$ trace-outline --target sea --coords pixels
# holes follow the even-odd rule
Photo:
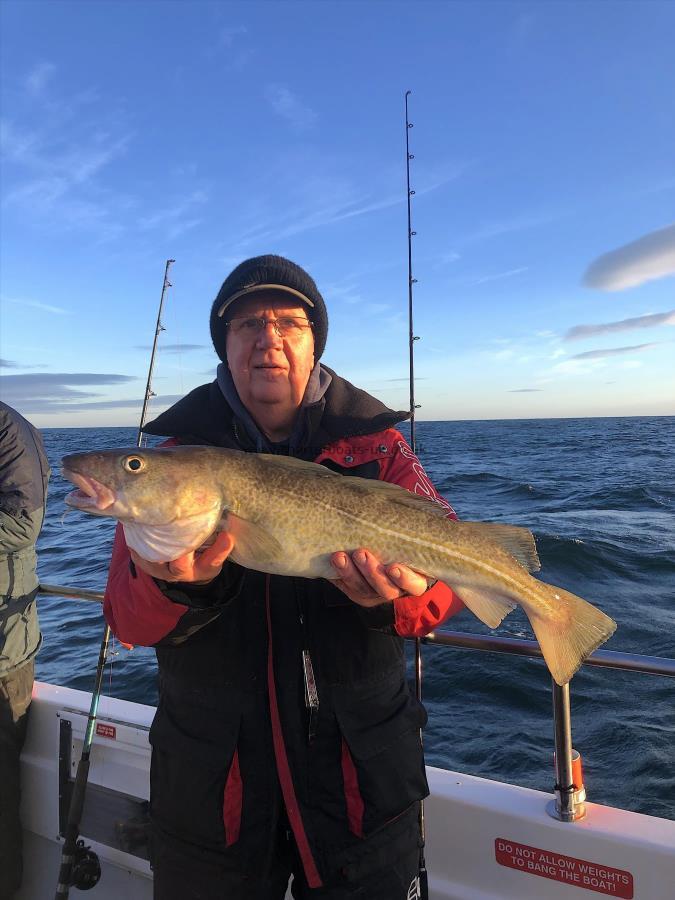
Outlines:
[[[451,502],[461,519],[518,524],[533,530],[542,564],[541,578],[589,599],[618,621],[617,631],[603,649],[675,658],[675,417],[637,417],[484,421],[419,422],[416,426],[418,453],[437,489]],[[429,714],[424,743],[428,764],[551,792],[554,783],[551,681],[543,661],[427,645],[423,647],[423,698]],[[582,755],[588,800],[675,820],[675,678],[583,667],[570,683],[573,743]],[[65,509],[64,498],[71,486],[58,475],[62,455],[72,452],[135,445],[136,428],[47,429],[42,433],[53,470],[46,521],[38,543],[41,582],[103,591],[114,531],[113,521]],[[37,661],[38,679],[88,691],[92,689],[104,623],[98,603],[42,596],[38,605],[44,639]],[[151,705],[157,701],[156,665],[152,648],[126,649],[114,643],[106,670],[103,693]],[[528,620],[517,608],[493,634],[533,639]],[[485,634],[490,631],[467,610],[450,619],[441,629]]]

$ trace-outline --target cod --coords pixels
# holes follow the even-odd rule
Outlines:
[[[531,531],[513,525],[450,520],[443,506],[390,483],[337,474],[320,465],[293,458],[210,447],[184,445],[157,449],[121,449],[73,454],[62,458],[62,474],[78,487],[65,498],[69,506],[97,515],[114,517],[123,524],[127,545],[148,561],[169,562],[203,545],[216,530],[228,530],[236,543],[230,557],[242,566],[272,574],[334,580],[339,577],[330,562],[331,553],[367,547],[385,564],[402,563],[451,587],[474,614],[492,629],[518,604],[527,615],[554,680],[561,686],[568,682],[586,657],[613,634],[617,624],[596,607],[571,593],[533,578],[530,573],[541,569]]]

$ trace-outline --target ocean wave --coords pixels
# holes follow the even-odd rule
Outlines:
[[[483,502],[489,497],[490,504],[498,505],[498,514],[507,516],[514,507],[510,504],[525,500],[530,508],[539,508],[543,511],[569,511],[616,510],[621,511],[659,509],[672,510],[675,516],[675,484],[613,484],[610,478],[596,487],[578,487],[569,485],[571,479],[560,477],[556,482],[549,479],[526,480],[488,471],[448,474],[436,481],[440,492],[459,506],[468,491]],[[542,501],[550,505],[542,507]]]
[[[447,476],[438,480],[437,485],[439,492],[455,503],[460,503],[467,490],[475,492],[478,497],[489,495],[515,501],[522,498],[531,501],[555,499],[555,492],[549,488],[531,482],[518,480],[488,472],[475,472]]]
[[[564,507],[586,510],[618,510],[624,512],[628,510],[639,510],[650,507],[671,509],[675,512],[675,486],[671,489],[667,484],[656,488],[651,485],[636,484],[630,485],[614,485],[608,484],[591,491],[585,490],[578,490],[564,497]]]
[[[534,534],[544,574],[556,570],[572,576],[586,576],[605,583],[612,575],[640,581],[646,578],[653,578],[661,573],[671,577],[675,568],[675,552],[666,549],[654,550],[648,557],[644,552],[644,548],[628,545],[635,540],[628,534],[622,547],[617,541],[596,536],[592,539],[582,539],[538,531]]]

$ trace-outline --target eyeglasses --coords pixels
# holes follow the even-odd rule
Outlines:
[[[225,322],[226,326],[231,327],[234,333],[245,338],[252,338],[256,337],[265,330],[268,324],[272,325],[277,335],[286,338],[299,338],[307,328],[311,328],[314,323],[304,317],[286,316],[275,319],[268,319],[264,317],[239,317]]]

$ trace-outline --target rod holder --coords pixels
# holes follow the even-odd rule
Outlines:
[[[586,814],[586,793],[583,781],[581,758],[578,752],[572,748],[570,699],[569,684],[559,685],[552,680],[552,690],[555,742],[555,754],[554,758],[556,779],[555,788],[555,799],[548,803],[546,809],[550,816],[564,822],[573,822],[582,819]]]

